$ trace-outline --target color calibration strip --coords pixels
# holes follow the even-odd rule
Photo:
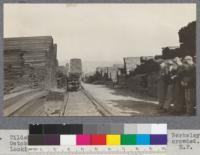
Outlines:
[[[50,145],[73,146],[96,145],[104,145],[108,146],[121,145],[167,145],[167,124],[97,124],[99,125],[91,124],[42,124],[38,125],[29,125],[29,145],[33,146],[38,145]]]
[[[167,145],[167,135],[157,135],[139,134],[136,135],[132,134],[120,134],[122,135],[116,134],[106,134],[108,135],[103,134],[89,135],[84,134],[82,135],[29,135],[29,145],[75,145],[73,146],[78,145]]]

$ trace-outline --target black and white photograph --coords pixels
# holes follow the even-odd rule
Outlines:
[[[132,117],[137,116],[145,117],[150,116],[196,116],[196,4],[188,3],[140,3],[114,4],[97,3],[93,4],[87,3],[83,4],[67,3],[54,4],[34,3],[21,4],[19,3],[8,3],[4,5],[3,29],[4,55],[4,104],[3,111],[5,116],[13,117],[26,116],[128,116]]]

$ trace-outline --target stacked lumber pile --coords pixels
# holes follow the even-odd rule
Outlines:
[[[10,49],[4,57],[4,75],[5,79],[4,84],[4,92],[7,93],[16,87],[21,83],[21,78],[23,75],[23,71],[22,69],[24,65],[22,56],[19,50],[14,50],[16,51],[11,50]]]
[[[165,59],[171,59],[175,57],[184,57],[188,55],[193,56],[193,57],[196,56],[196,21],[193,21],[186,26],[181,28],[178,33],[179,37],[180,47],[166,47],[162,48],[162,58]]]
[[[194,56],[195,56],[196,50],[196,21],[194,21],[190,23],[186,26],[180,29],[178,35],[179,33],[180,48],[183,54],[183,56],[189,55]]]
[[[51,88],[55,86],[56,82],[56,67],[57,61],[56,57],[57,53],[57,46],[53,42],[53,38],[50,36],[41,36],[37,37],[28,37],[6,38],[4,40],[4,60],[5,65],[4,69],[5,75],[5,93],[10,93],[8,92],[18,86],[28,85],[32,88]]]

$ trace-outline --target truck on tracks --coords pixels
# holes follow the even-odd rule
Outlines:
[[[67,90],[72,91],[76,91],[80,89],[81,84],[82,68],[82,63],[81,59],[77,58],[72,58],[74,59],[70,59],[70,69],[67,81]]]

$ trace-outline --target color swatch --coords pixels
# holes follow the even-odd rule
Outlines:
[[[122,135],[121,136],[121,145],[136,145],[136,134],[124,134]]]
[[[120,145],[121,143],[121,135],[116,135],[118,134],[113,135],[109,134],[107,135],[106,136],[106,145]]]
[[[92,135],[91,138],[91,144],[94,145],[106,145],[106,135],[102,134],[95,134],[97,135]]]
[[[77,135],[76,138],[76,144],[79,145],[91,145],[91,135]]]
[[[139,134],[137,135],[136,136],[136,144],[139,145],[150,145],[151,143],[150,139],[150,135],[148,134]]]
[[[167,124],[123,124],[125,125],[119,124],[102,124],[104,125],[96,124],[98,125],[92,124],[85,124],[87,125],[81,124],[47,124],[43,125],[29,125],[29,145],[60,145],[64,146],[97,145],[106,145],[110,146],[119,145],[167,145]]]
[[[71,145],[73,145],[71,146],[76,145],[76,135],[60,135],[60,145],[67,145],[65,146],[69,145],[70,146]]]

